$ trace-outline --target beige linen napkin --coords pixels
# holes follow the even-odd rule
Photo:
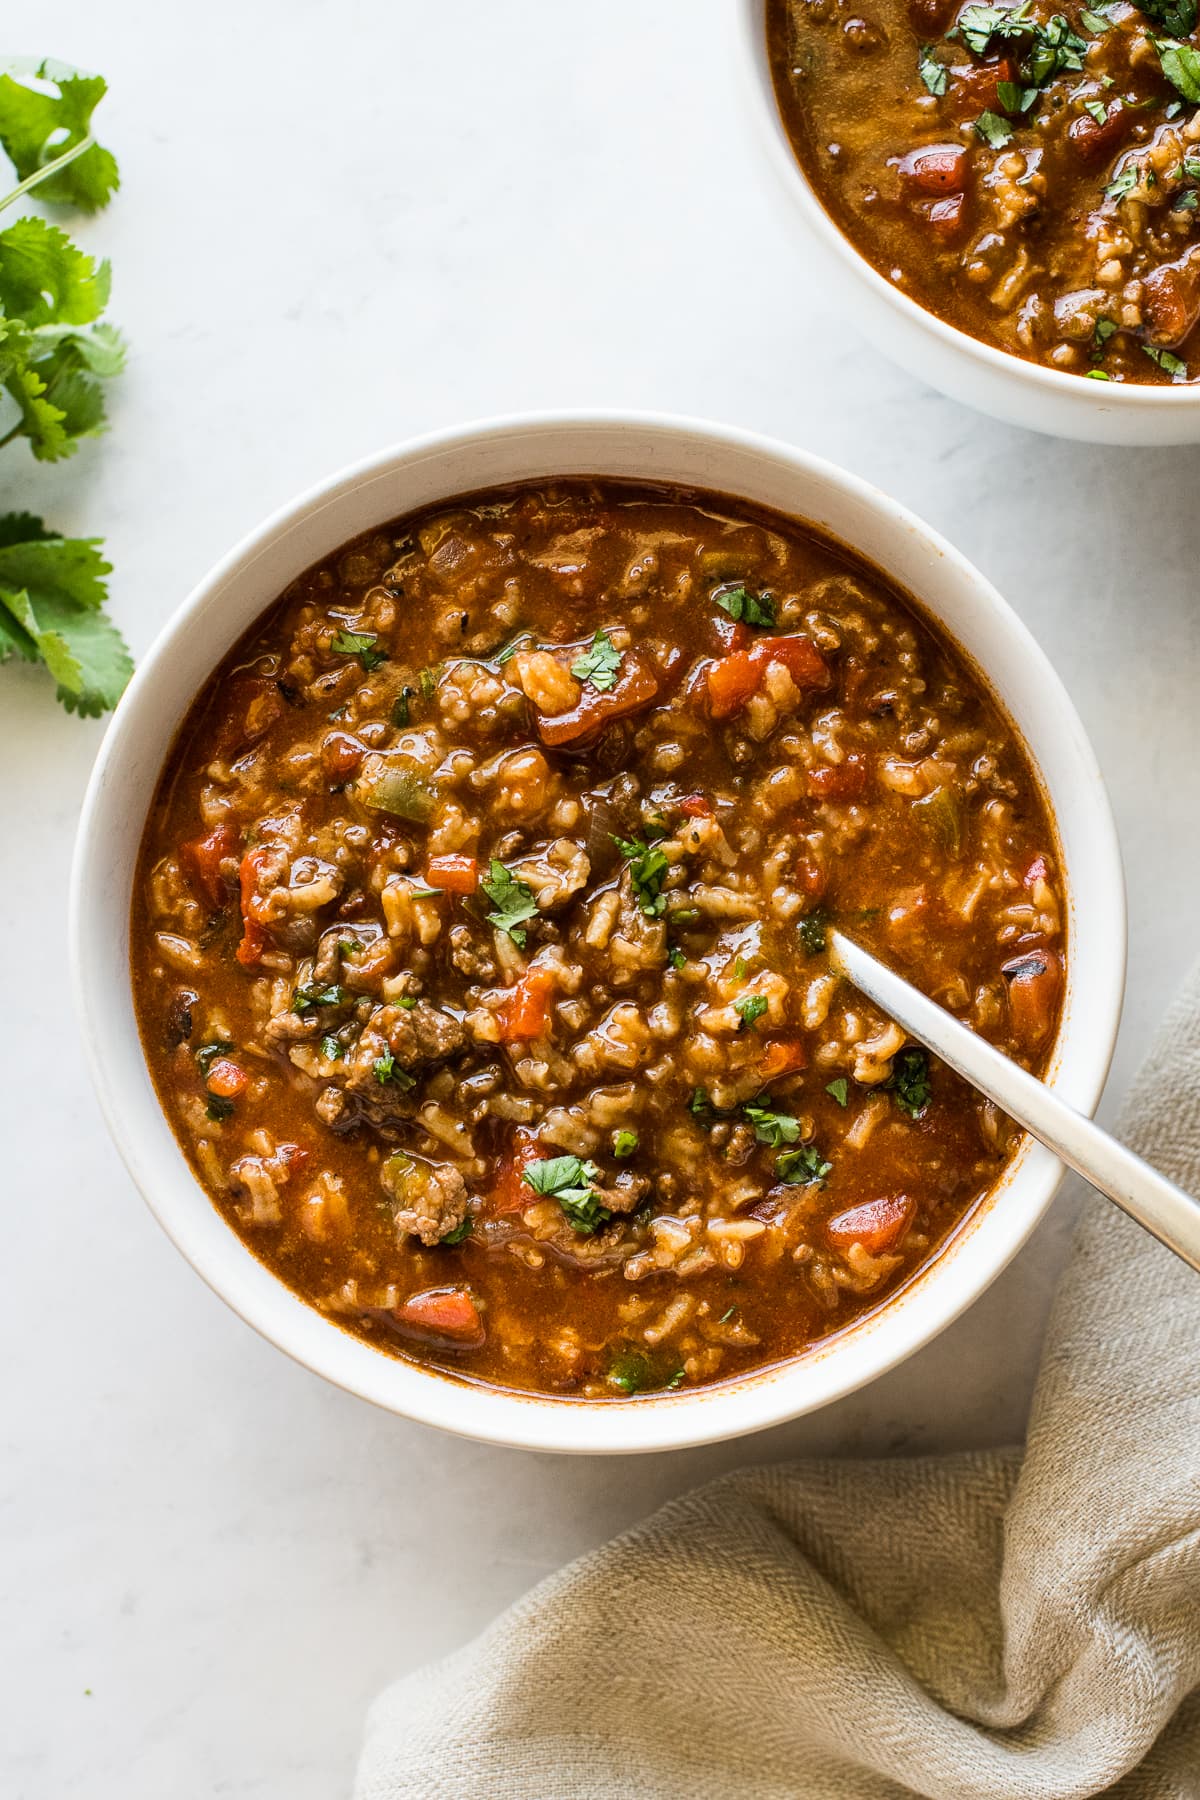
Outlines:
[[[396,1683],[372,1708],[355,1800],[676,1800],[903,1800],[1055,1800],[1109,1793],[1132,1800],[1196,1800],[1200,1793],[1200,1279],[1095,1196],[1091,1196],[1048,1331],[1026,1449],[903,1461],[824,1461],[745,1470],[701,1488],[544,1582],[465,1649]],[[1121,1134],[1167,1173],[1200,1192],[1200,972],[1173,1010],[1125,1108]]]

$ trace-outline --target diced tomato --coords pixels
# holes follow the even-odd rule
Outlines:
[[[800,1040],[775,1040],[768,1045],[760,1065],[760,1076],[765,1081],[770,1081],[805,1068],[808,1060],[806,1048]]]
[[[187,878],[199,897],[215,910],[223,906],[228,898],[227,886],[220,872],[220,862],[236,854],[238,843],[237,832],[226,822],[204,836],[186,841],[180,845],[180,863]]]
[[[810,854],[800,858],[797,865],[797,880],[802,891],[811,897],[818,898],[823,897],[828,885],[828,876],[820,862]]]
[[[805,691],[816,691],[830,685],[830,671],[823,657],[809,639],[801,635],[760,638],[750,650],[736,652],[709,665],[706,673],[711,715],[715,719],[733,716],[760,687],[765,672],[771,662],[779,662],[786,668],[797,686]]]
[[[1006,110],[1001,103],[999,90],[1002,83],[1016,85],[1019,72],[1015,59],[1005,56],[989,64],[957,66],[951,69],[949,95],[956,114],[963,118],[988,110],[1004,114]]]
[[[553,973],[548,969],[535,967],[526,971],[514,988],[510,997],[500,1016],[501,1037],[504,1042],[525,1041],[541,1036],[547,1028],[550,1016],[549,997],[556,985]]]
[[[1035,949],[1010,960],[1002,968],[1008,987],[1010,1015],[1015,1032],[1024,1046],[1035,1047],[1045,1038],[1052,1026],[1061,983],[1061,966],[1058,956],[1044,949]]]
[[[713,806],[709,799],[703,793],[694,793],[683,798],[678,804],[679,811],[689,818],[710,817],[713,812]]]
[[[366,751],[363,744],[353,737],[343,732],[331,732],[324,738],[321,748],[322,765],[331,782],[343,783],[356,776]]]
[[[1080,161],[1086,166],[1092,166],[1111,156],[1129,133],[1139,116],[1137,106],[1130,107],[1118,102],[1106,115],[1102,123],[1086,112],[1071,121],[1067,135],[1069,144]]]
[[[397,1326],[421,1337],[448,1340],[458,1345],[477,1347],[484,1341],[484,1330],[478,1307],[466,1288],[444,1288],[427,1290],[412,1295],[395,1309],[394,1315]]]
[[[239,1097],[245,1090],[248,1084],[248,1077],[239,1065],[227,1058],[218,1058],[212,1062],[206,1078],[205,1085],[209,1092],[221,1098],[233,1099]]]
[[[761,639],[751,653],[764,670],[773,660],[782,663],[788,670],[795,684],[803,691],[820,691],[830,685],[831,675],[827,662],[810,639],[802,635],[789,635]]]
[[[535,1133],[524,1127],[517,1127],[511,1152],[498,1162],[496,1180],[491,1192],[491,1210],[498,1215],[520,1211],[534,1199],[533,1191],[522,1179],[525,1169],[542,1157],[542,1148]]]
[[[852,752],[841,764],[819,766],[809,771],[807,777],[807,786],[810,794],[820,799],[849,800],[860,798],[866,791],[870,772],[866,757]]]
[[[908,190],[922,195],[943,196],[961,192],[966,181],[968,169],[968,152],[962,145],[942,144],[917,147],[905,155],[898,163],[898,170],[902,183]]]
[[[1179,348],[1200,321],[1200,270],[1193,249],[1172,263],[1161,263],[1145,278],[1143,298],[1144,334],[1150,345],[1162,348]]]
[[[901,1240],[911,1223],[915,1210],[914,1201],[906,1194],[897,1194],[878,1197],[855,1206],[829,1220],[826,1226],[826,1235],[835,1249],[844,1250],[858,1242],[868,1254],[874,1256],[892,1248]]]
[[[244,966],[255,966],[260,960],[268,939],[263,916],[264,899],[258,888],[259,871],[273,854],[267,846],[256,846],[247,851],[240,865],[241,906],[244,926],[243,937],[235,952],[238,961]]]
[[[961,234],[966,222],[966,195],[960,192],[937,201],[930,207],[926,216],[933,234],[944,242],[952,242]]]
[[[471,895],[477,890],[479,869],[478,862],[474,857],[458,854],[447,854],[429,858],[426,868],[426,878],[429,886],[462,895]]]
[[[758,689],[762,671],[750,653],[745,651],[736,652],[710,664],[707,670],[707,683],[711,714],[714,719],[722,719],[735,714]]]
[[[1039,854],[1031,860],[1023,876],[1023,886],[1031,889],[1048,877],[1048,865],[1044,855]]]
[[[590,736],[615,720],[647,707],[659,694],[659,682],[654,670],[646,660],[631,650],[624,653],[615,686],[609,692],[600,692],[590,687],[584,687],[579,703],[568,712],[552,716],[533,710],[533,719],[539,738],[548,746],[564,745]]]

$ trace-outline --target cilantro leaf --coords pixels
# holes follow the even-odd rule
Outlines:
[[[521,927],[523,922],[537,916],[538,908],[532,890],[523,882],[515,878],[501,861],[493,857],[490,862],[490,874],[480,884],[496,910],[487,915],[488,920],[496,929],[504,932],[520,947],[524,946],[527,934]]]
[[[622,1128],[615,1133],[613,1144],[613,1153],[616,1158],[622,1160],[629,1158],[636,1152],[639,1144],[639,1138],[638,1133],[630,1129]]]
[[[336,1036],[327,1033],[321,1040],[320,1047],[320,1052],[323,1058],[330,1061],[341,1060],[345,1053],[345,1048]]]
[[[677,1362],[669,1363],[662,1354],[656,1356],[631,1346],[615,1352],[607,1371],[607,1380],[625,1394],[632,1395],[640,1392],[669,1391],[678,1387],[684,1379],[685,1369]]]
[[[121,371],[125,350],[119,334],[107,323],[95,323],[107,302],[110,284],[109,267],[78,250],[58,228],[36,218],[25,218],[0,233],[0,385],[8,396],[0,420],[0,444],[24,434],[38,460],[51,461],[72,453],[80,437],[101,431],[106,420],[101,383]]]
[[[713,595],[717,606],[726,612],[734,621],[757,627],[774,628],[776,624],[775,602],[769,595],[752,593],[742,585]]]
[[[1188,364],[1170,351],[1142,343],[1140,347],[1144,353],[1174,380],[1188,379]]]
[[[1097,8],[1084,8],[1079,15],[1079,21],[1088,31],[1097,36],[1102,35],[1111,27],[1111,18],[1107,13]]]
[[[1027,3],[1015,8],[973,4],[963,9],[954,31],[976,57],[984,57],[992,37],[1011,38],[1029,35],[1034,28],[1028,17],[1029,7]]]
[[[1154,40],[1163,74],[1186,100],[1194,104],[1200,104],[1200,52],[1193,46],[1172,40]]]
[[[776,1111],[757,1102],[744,1104],[743,1111],[748,1122],[753,1126],[755,1138],[758,1143],[777,1149],[784,1145],[797,1142],[800,1135],[800,1123],[794,1116]]]
[[[995,149],[1003,148],[1012,141],[1013,134],[1006,121],[993,111],[986,110],[974,122],[974,128],[978,136],[990,146]]]
[[[816,909],[801,920],[798,929],[802,946],[806,954],[810,956],[824,951],[826,947],[826,932],[829,921],[828,916],[822,909]]]
[[[292,1009],[296,1014],[302,1014],[315,1008],[340,1006],[350,998],[343,988],[335,984],[322,987],[318,985],[298,986],[294,991]]]
[[[39,61],[10,62],[8,72],[0,74],[0,142],[23,182],[90,137],[92,113],[107,91],[104,79],[50,58]],[[93,142],[67,165],[39,183],[39,198],[54,204],[71,205],[90,213],[104,206],[120,183],[116,161],[110,151]]]
[[[832,1166],[813,1145],[806,1145],[783,1153],[776,1159],[775,1172],[777,1179],[785,1185],[804,1185],[823,1184],[826,1176],[831,1172]]]
[[[393,1054],[389,1048],[379,1057],[375,1059],[372,1066],[376,1081],[381,1085],[393,1084],[402,1091],[412,1088],[415,1084],[414,1077],[396,1064]]]
[[[571,673],[579,682],[588,683],[599,692],[608,692],[614,687],[623,654],[618,651],[607,633],[597,628],[590,648],[571,666]]]
[[[915,1120],[924,1114],[932,1098],[928,1059],[926,1051],[918,1046],[909,1046],[899,1051],[893,1059],[891,1075],[885,1085],[892,1092],[899,1109]]]
[[[442,1235],[438,1241],[440,1245],[451,1246],[456,1246],[462,1243],[471,1233],[474,1227],[474,1217],[469,1211],[464,1217],[460,1224]]]
[[[122,637],[103,610],[111,567],[100,554],[100,539],[65,539],[54,535],[30,514],[0,516],[0,663],[17,654],[30,662],[42,661],[56,681],[58,698],[69,710],[95,717],[116,704],[132,672],[132,663]]]
[[[919,47],[918,56],[918,72],[927,92],[938,98],[946,92],[948,77],[947,67],[934,55],[931,45],[924,44]]]
[[[595,1164],[573,1155],[564,1156],[532,1162],[523,1172],[522,1180],[537,1193],[557,1200],[572,1227],[579,1235],[588,1236],[608,1222],[612,1215],[603,1205],[593,1186],[599,1172]]]
[[[840,1107],[845,1108],[848,1104],[848,1081],[846,1077],[840,1077],[826,1084],[826,1091]]]
[[[330,648],[335,654],[357,657],[364,673],[370,673],[387,659],[387,653],[376,648],[378,635],[371,633],[356,633],[341,629],[335,633],[330,641]]]
[[[1106,185],[1104,192],[1106,198],[1118,202],[1139,185],[1140,169],[1136,163],[1131,163],[1122,168],[1111,182]]]
[[[742,997],[734,1001],[734,1010],[738,1013],[742,1023],[738,1029],[751,1028],[768,1010],[768,1000],[760,994],[750,994]]]
[[[234,1044],[228,1040],[214,1040],[197,1047],[193,1053],[202,1077],[206,1081],[214,1062],[235,1048]]]
[[[648,845],[640,840],[626,840],[614,835],[612,840],[623,856],[629,859],[631,881],[635,897],[643,913],[650,917],[660,917],[665,910],[666,897],[662,890],[663,882],[670,866],[668,859],[660,847]]]

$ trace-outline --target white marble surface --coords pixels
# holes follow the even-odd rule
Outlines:
[[[729,0],[611,0],[602,8],[544,0],[257,0],[192,7],[46,0],[7,14],[8,49],[70,58],[109,77],[101,130],[120,156],[125,182],[113,208],[78,234],[115,261],[113,312],[134,346],[110,436],[61,469],[36,469],[21,446],[2,452],[3,504],[41,510],[62,528],[108,536],[116,613],[139,650],[209,562],[266,511],[332,467],[394,438],[475,415],[574,402],[674,409],[760,427],[842,460],[916,507],[996,579],[1057,662],[1094,738],[1113,796],[1130,876],[1131,990],[1114,1086],[1119,1088],[1187,964],[1200,875],[1197,555],[1199,451],[1118,454],[1034,439],[966,413],[896,371],[849,334],[819,291],[727,89]],[[5,1301],[0,1309],[4,1642],[0,1791],[24,1800],[161,1800],[165,1794],[312,1799],[345,1790],[367,1698],[392,1675],[465,1639],[541,1574],[711,1471],[806,1451],[885,1452],[982,1443],[1019,1433],[1068,1220],[1056,1213],[975,1311],[893,1376],[834,1410],[746,1443],[644,1461],[572,1462],[481,1448],[401,1423],[326,1387],[254,1337],[199,1284],[149,1218],[105,1137],[76,1050],[63,957],[64,887],[76,811],[102,727],[62,716],[36,673],[0,670],[3,819],[10,871],[0,894],[7,952],[3,1059]]]

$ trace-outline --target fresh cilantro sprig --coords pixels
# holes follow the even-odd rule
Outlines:
[[[496,910],[487,915],[488,921],[498,930],[504,932],[520,947],[524,947],[527,935],[522,927],[524,922],[537,916],[538,907],[532,891],[527,884],[514,877],[499,859],[491,858],[489,876],[481,880],[481,886]]]
[[[1188,38],[1196,28],[1198,13],[1197,0],[1135,0],[1138,10],[1154,23],[1160,26],[1174,39]]]
[[[1168,350],[1143,343],[1140,347],[1143,353],[1175,381],[1188,379],[1188,364]]]
[[[1192,45],[1172,39],[1153,39],[1163,73],[1184,99],[1193,104],[1200,104],[1200,51]]]
[[[660,917],[666,908],[666,897],[663,891],[663,883],[670,866],[667,856],[657,845],[649,845],[641,840],[627,840],[614,835],[612,840],[622,855],[629,860],[631,880],[635,898],[643,913],[650,917]]]
[[[111,565],[102,557],[99,539],[65,539],[49,531],[41,520],[26,514],[0,515],[0,664],[15,657],[44,664],[55,681],[57,696],[67,710],[94,717],[115,706],[134,667],[122,636],[103,609]]]
[[[342,1006],[351,996],[341,986],[334,984],[323,986],[314,984],[296,987],[293,997],[292,1008],[296,1014],[303,1014],[315,1008]]]
[[[609,1221],[613,1214],[603,1204],[593,1185],[600,1173],[596,1165],[572,1154],[532,1162],[523,1172],[522,1181],[539,1194],[557,1200],[573,1229],[581,1236],[589,1236]]]
[[[105,429],[103,383],[122,370],[125,349],[117,331],[101,318],[110,293],[110,267],[79,250],[58,226],[36,217],[22,217],[0,233],[0,447],[24,436],[35,458],[49,463],[73,453],[81,439]],[[16,658],[45,665],[55,680],[57,696],[68,710],[95,717],[115,705],[133,669],[122,637],[103,611],[110,565],[102,559],[100,539],[65,539],[28,514],[0,516],[0,663]],[[91,116],[107,88],[104,80],[55,61],[13,63],[0,77],[0,144],[15,169],[18,183],[0,198],[0,212],[36,190],[41,201],[92,212],[105,205],[118,184],[116,160],[92,137]]]
[[[622,653],[616,649],[610,636],[602,630],[597,629],[590,647],[571,667],[571,674],[582,683],[589,684],[599,692],[608,692],[614,687],[622,659]]]
[[[743,1108],[744,1116],[753,1127],[756,1141],[770,1148],[778,1149],[785,1145],[797,1142],[801,1132],[800,1122],[792,1115],[780,1112],[756,1102],[747,1102]]]

